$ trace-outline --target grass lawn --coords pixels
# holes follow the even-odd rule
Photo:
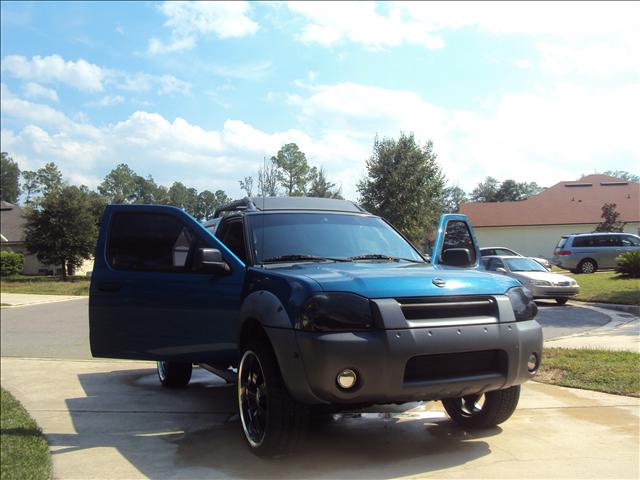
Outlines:
[[[589,349],[578,349],[544,348],[541,368],[534,380],[539,382],[616,394],[640,397],[640,354],[631,352],[623,352]]]
[[[612,271],[604,271],[591,274],[568,274],[577,281],[580,286],[580,294],[573,299],[585,301],[640,305],[640,279],[623,277]]]
[[[51,460],[48,446],[46,441],[35,421],[29,416],[20,403],[11,396],[6,390],[2,389],[1,394],[0,443],[0,476],[2,480],[21,479],[51,479],[52,471]]]
[[[19,276],[15,277],[3,277],[0,283],[0,290],[4,293],[48,294],[49,295],[88,295],[90,280],[85,277],[69,277],[69,280],[65,282],[59,278],[50,276],[42,277]]]

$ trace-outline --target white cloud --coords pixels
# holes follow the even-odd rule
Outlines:
[[[519,59],[514,62],[514,66],[517,68],[522,69],[530,69],[534,66],[533,65],[531,61],[526,59]]]
[[[124,103],[124,97],[117,95],[107,95],[94,102],[89,102],[88,105],[95,107],[107,107],[117,105]]]
[[[1,87],[3,125],[15,125],[17,120],[26,126],[2,131],[2,145],[22,164],[31,169],[52,160],[60,165],[64,173],[87,179],[102,177],[123,158],[139,174],[152,174],[159,183],[169,184],[178,179],[199,189],[224,188],[230,195],[240,195],[236,179],[256,173],[264,157],[272,156],[284,143],[296,142],[306,154],[311,164],[325,167],[331,180],[342,185],[346,197],[357,199],[355,186],[365,169],[375,134],[397,138],[401,131],[414,132],[420,144],[431,138],[447,178],[469,191],[487,175],[524,181],[535,181],[544,186],[579,177],[582,173],[612,169],[635,170],[640,160],[637,142],[635,114],[640,110],[640,85],[635,84],[604,90],[596,90],[571,83],[540,90],[535,93],[503,94],[490,99],[480,111],[450,110],[429,102],[415,92],[386,89],[353,83],[340,83],[332,85],[309,85],[304,94],[296,94],[291,102],[299,117],[298,128],[267,132],[239,119],[229,119],[218,129],[208,130],[180,118],[170,120],[157,113],[139,111],[115,124],[96,126],[72,119],[55,109],[18,98],[6,86]]]
[[[169,53],[192,48],[195,46],[195,40],[193,36],[189,36],[173,40],[169,43],[165,43],[161,40],[154,37],[149,40],[148,53],[153,54],[160,54]]]
[[[188,82],[179,79],[172,75],[153,75],[141,72],[130,73],[119,70],[101,67],[81,59],[76,62],[66,61],[58,55],[53,55],[46,57],[35,56],[30,60],[24,56],[16,55],[9,55],[2,58],[1,69],[22,80],[36,80],[40,82],[60,83],[88,92],[102,92],[108,85],[121,90],[135,92],[148,92],[155,88],[159,96],[174,93],[189,94],[191,86]],[[35,82],[30,82],[25,85],[25,95],[31,98],[46,98],[57,101],[57,91],[46,88]],[[91,103],[95,106],[105,98],[117,99],[118,95],[109,95]]]
[[[32,82],[30,82],[24,85],[23,91],[24,95],[29,98],[41,98],[50,100],[56,102],[59,100],[57,92],[53,89],[51,89],[44,87],[39,84]]]
[[[248,16],[250,6],[248,2],[241,1],[227,2],[216,2],[198,1],[180,2],[166,1],[158,8],[168,18],[164,26],[171,28],[171,40],[166,43],[156,38],[151,38],[149,42],[148,53],[153,54],[170,53],[195,47],[197,37],[211,34],[221,39],[238,38],[253,34],[257,31],[259,25]]]
[[[164,75],[159,78],[159,87],[158,94],[163,95],[175,93],[189,94],[190,90],[190,84],[178,79],[172,75]]]
[[[20,55],[8,55],[3,58],[1,65],[1,70],[23,80],[36,80],[42,82],[58,82],[72,86],[83,91],[98,92],[103,90],[105,78],[108,74],[105,70],[82,59],[75,61],[66,61],[58,55],[52,55],[44,57],[35,56],[30,60]]]
[[[238,65],[215,65],[211,67],[214,74],[223,77],[247,80],[260,80],[270,73],[272,66],[271,62],[264,61],[258,63]]]
[[[640,77],[640,24],[636,38],[632,36],[615,37],[607,41],[571,42],[562,43],[542,42],[538,43],[537,47],[540,54],[540,67],[544,70],[560,75],[576,74],[592,76],[608,76],[615,74],[634,73]]]
[[[298,38],[307,43],[317,43],[327,46],[335,44],[343,40],[347,40],[374,48],[392,47],[405,43],[417,44],[433,50],[443,47],[444,43],[442,39],[431,34],[429,29],[422,24],[407,18],[405,9],[393,3],[388,5],[388,14],[381,13],[379,6],[372,2],[342,2],[338,5],[332,2],[288,2],[289,9],[304,16],[308,21]]]
[[[351,83],[317,85],[306,97],[298,94],[289,97],[289,102],[299,108],[307,130],[324,132],[323,139],[332,134],[340,136],[344,145],[361,154],[347,160],[341,155],[323,160],[335,172],[348,172],[340,176],[349,179],[345,186],[345,192],[352,192],[355,181],[364,170],[364,161],[369,154],[374,134],[397,138],[400,131],[414,132],[420,144],[431,138],[446,175],[466,189],[470,189],[487,175],[524,181],[534,181],[547,186],[561,180],[578,178],[581,173],[611,169],[636,169],[640,159],[636,138],[634,114],[640,109],[640,85],[634,84],[612,89],[593,89],[574,84],[560,85],[533,93],[499,95],[479,112],[446,109],[428,102],[414,92],[386,89]]]
[[[361,2],[288,2],[289,9],[303,18],[304,23],[298,37],[301,41],[328,46],[347,41],[375,49],[408,44],[419,45],[432,50],[445,46],[443,36],[448,32],[465,28],[496,35],[525,35],[536,39],[541,58],[540,65],[544,70],[563,75],[569,73],[606,75],[613,73],[640,72],[640,2],[414,2],[383,3]],[[516,67],[523,68],[522,60]]]

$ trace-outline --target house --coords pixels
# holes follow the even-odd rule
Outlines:
[[[23,216],[23,211],[21,207],[1,200],[0,205],[0,249],[3,251],[10,251],[24,254],[24,260],[23,275],[36,275],[59,274],[62,266],[46,265],[39,261],[35,255],[28,254],[24,242],[24,228],[26,221]],[[75,275],[84,275],[92,269],[93,261],[85,261],[82,266],[75,271]]]
[[[613,203],[617,205],[616,210],[620,215],[618,220],[626,223],[623,231],[640,235],[640,184],[601,174],[583,176],[579,181],[568,181],[560,182],[527,200],[512,202],[468,203],[460,205],[460,213],[468,215],[473,225],[481,247],[498,246],[505,246],[525,255],[548,258],[552,257],[554,249],[562,235],[574,233],[592,232],[602,220],[602,206],[606,203]]]

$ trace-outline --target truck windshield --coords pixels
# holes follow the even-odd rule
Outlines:
[[[252,246],[257,264],[285,261],[349,260],[354,261],[403,261],[422,262],[424,261],[412,246],[380,218],[368,216],[326,213],[275,213],[248,216],[250,225]]]

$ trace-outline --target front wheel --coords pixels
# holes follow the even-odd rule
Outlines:
[[[274,354],[270,346],[262,342],[252,342],[244,348],[238,372],[238,398],[240,417],[245,438],[252,452],[259,456],[271,457],[287,453],[298,443],[307,423],[308,417],[308,408],[296,402],[290,395],[285,386]]]
[[[192,364],[184,362],[158,361],[157,364],[157,371],[160,382],[164,387],[171,388],[184,388],[190,381],[192,373]]]
[[[557,298],[555,299],[557,303],[557,304],[562,305],[566,304],[568,300],[568,298],[564,297],[562,298]]]
[[[507,420],[512,415],[516,408],[519,400],[520,392],[520,385],[501,390],[487,392],[483,394],[452,398],[442,400],[443,406],[453,421],[465,428],[475,429],[476,428],[488,428],[493,427]]]

